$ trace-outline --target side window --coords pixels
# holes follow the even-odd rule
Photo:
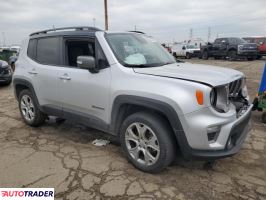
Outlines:
[[[66,40],[65,43],[66,57],[65,61],[67,66],[76,67],[77,67],[77,57],[80,56],[91,56],[95,57],[95,44],[93,41],[85,40],[78,40],[73,39],[69,40]]]
[[[29,42],[27,51],[27,55],[32,59],[35,60],[36,58],[36,52],[37,40],[35,39],[31,39]]]
[[[49,38],[44,38],[38,39],[37,48],[37,53],[36,60],[41,63],[45,64],[58,65],[60,64],[60,55],[59,42],[60,42],[59,38],[53,37],[47,37]]]
[[[217,39],[213,42],[216,44],[220,44],[222,39]]]

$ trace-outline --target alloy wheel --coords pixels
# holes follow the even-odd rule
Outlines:
[[[158,160],[160,153],[160,148],[159,143],[157,137],[151,128],[144,124],[143,123],[135,122],[128,127],[126,131],[125,138],[126,146],[129,153],[132,158],[139,163],[146,166],[153,165]]]
[[[35,114],[35,108],[32,100],[30,96],[26,95],[24,95],[21,99],[21,106],[20,104],[22,114],[25,119],[30,122],[34,120]]]

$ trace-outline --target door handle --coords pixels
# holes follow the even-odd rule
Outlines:
[[[71,76],[70,78],[67,74],[62,75],[64,76],[59,77],[59,79],[64,80],[71,80]]]
[[[34,75],[38,74],[38,72],[34,71],[30,71],[27,73]]]

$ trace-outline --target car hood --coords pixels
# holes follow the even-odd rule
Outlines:
[[[8,67],[8,63],[6,61],[0,60],[0,68],[7,68]]]
[[[135,73],[142,74],[158,76],[163,77],[179,79],[197,82],[209,85],[214,87],[217,86],[224,85],[229,83],[244,76],[244,74],[238,71],[231,69],[206,65],[199,64],[183,63],[176,63],[172,64],[166,65],[160,67],[140,68],[135,68],[133,69]]]
[[[187,50],[192,51],[200,51],[200,48],[195,48],[191,49],[187,49]]]

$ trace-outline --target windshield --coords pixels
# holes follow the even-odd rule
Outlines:
[[[232,38],[231,37],[232,43],[237,44],[244,44],[248,42],[241,38]]]
[[[146,36],[142,34],[130,33],[109,33],[111,34],[106,34],[106,38],[111,48],[119,62],[123,65],[127,67],[154,67],[174,63],[176,62],[173,56],[169,53],[159,44],[151,38]]]
[[[187,45],[187,49],[195,49],[198,48],[194,45]]]

